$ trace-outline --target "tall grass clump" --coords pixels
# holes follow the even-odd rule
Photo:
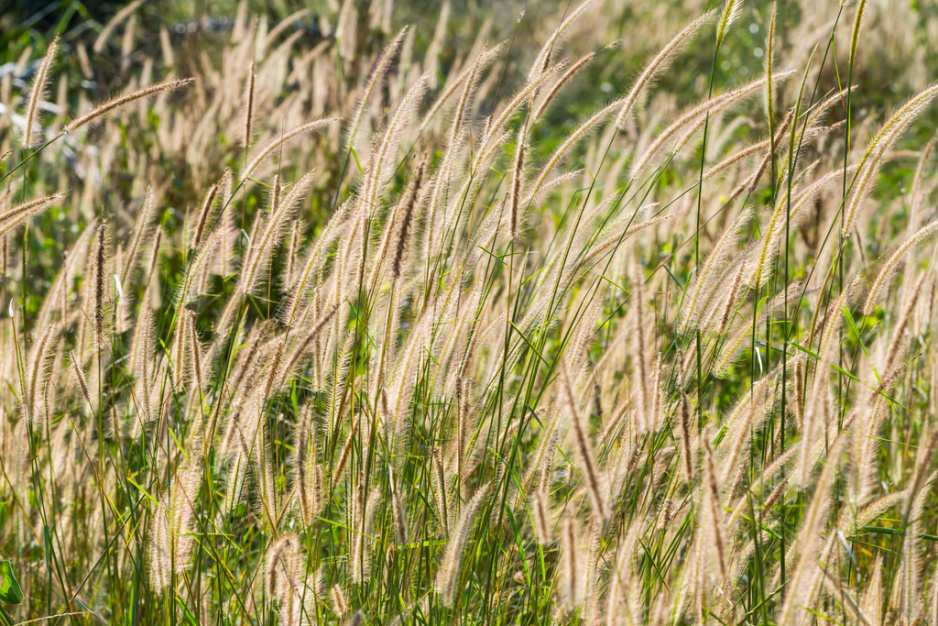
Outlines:
[[[938,376],[932,323],[938,328],[933,157],[938,65],[925,59],[938,15],[869,3],[712,3],[692,15],[685,5],[599,0],[467,8],[444,1],[432,15],[401,2],[341,2],[279,15],[243,0],[227,14],[173,22],[191,3],[172,3],[165,15],[138,0],[101,19],[75,3],[43,34],[44,14],[18,24],[0,17],[6,49],[0,79],[0,624],[610,624],[938,624],[935,512]],[[889,89],[875,82],[891,67]]]

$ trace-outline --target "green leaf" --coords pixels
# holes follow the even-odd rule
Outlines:
[[[853,332],[859,344],[860,345],[867,360],[871,360],[865,343],[852,315],[849,310],[849,308],[845,305],[843,309],[844,316]],[[882,383],[882,381],[875,366],[871,367],[875,378],[876,376],[877,383]]]
[[[881,389],[865,385],[871,389],[891,403],[913,414],[913,412],[910,408],[904,405],[888,394]],[[856,376],[833,363],[829,363],[830,367],[834,370],[856,382],[863,384],[863,382]],[[789,344],[814,358],[820,362],[821,358],[816,352],[795,342],[791,341]],[[879,378],[877,373],[877,379]]]
[[[355,162],[360,174],[365,174],[356,151],[354,148],[351,148],[350,151],[353,158]]]
[[[149,500],[155,505],[158,506],[159,502],[154,498],[141,486],[131,477],[129,475],[127,478],[128,482],[138,490],[145,497]]]
[[[180,608],[185,619],[184,623],[189,624],[192,626],[198,626],[198,621],[192,613],[188,607],[182,600],[183,599],[177,597],[177,606]]]
[[[761,311],[768,300],[768,296],[763,296],[765,297],[761,298],[757,304],[756,308],[756,312],[757,314]]]
[[[14,605],[18,605],[22,603],[24,596],[14,574],[10,561],[2,561],[0,564],[0,601],[6,604]]]
[[[819,362],[822,360],[819,354],[810,349],[790,340],[789,344],[814,358]],[[833,363],[828,364],[834,370],[856,382],[863,382],[853,374]],[[888,397],[883,394],[885,398]]]

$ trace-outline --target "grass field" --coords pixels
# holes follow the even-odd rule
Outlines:
[[[383,624],[938,624],[936,476],[938,390],[935,171],[938,10],[924,2],[633,2],[614,0],[473,3],[406,0],[210,3],[137,1],[112,7],[63,1],[41,9],[10,6],[0,17],[0,476],[0,624],[244,625]]]

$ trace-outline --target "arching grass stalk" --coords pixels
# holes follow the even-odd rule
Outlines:
[[[23,159],[0,177],[0,182],[4,181],[4,180],[24,166],[31,160],[41,154],[43,150],[63,137],[66,133],[63,131],[54,137],[48,140],[33,151],[31,152]]]
[[[787,308],[787,292],[786,296],[786,321],[791,314],[791,326],[786,332],[785,339],[786,343],[797,332],[797,324],[798,312],[805,298],[811,277],[817,265],[813,265],[796,305],[790,313]],[[845,5],[842,4],[834,21],[825,51],[820,63],[820,67],[824,67],[827,58],[833,47],[835,33]],[[797,154],[800,154],[805,137],[805,132],[807,128],[807,118],[798,139]],[[820,83],[821,77],[820,72],[815,81],[811,96],[809,101],[814,103]],[[789,190],[788,197],[791,198],[791,187],[793,177],[789,174]],[[795,163],[793,159],[788,159],[793,172]],[[845,197],[841,203],[839,210],[843,211],[845,204]],[[817,254],[819,255],[825,246],[823,243]],[[830,228],[825,239],[825,244],[831,232]],[[810,111],[810,107],[805,114],[806,116]],[[793,123],[797,122],[796,118]],[[788,224],[786,221],[786,229]]]
[[[716,40],[714,48],[708,85],[707,102],[712,98],[719,52],[729,28],[738,15],[741,8],[741,0],[726,0],[716,32]],[[694,257],[695,271],[699,270],[700,262],[699,251],[700,223],[702,203],[704,170],[705,166],[710,119],[710,113],[708,109],[705,118],[701,146],[701,154],[699,168],[694,243]],[[703,423],[703,389],[701,353],[701,332],[698,327],[695,336],[696,347],[697,393],[697,415],[698,437],[702,431]]]
[[[859,40],[859,35],[865,11],[867,0],[860,0],[858,5],[852,32],[847,72],[847,90],[845,119],[846,117],[842,189],[842,202],[846,203],[848,190],[846,180],[851,148],[852,116],[852,85],[854,68]],[[838,431],[842,426],[845,409],[845,399],[843,395],[843,352],[842,347],[843,331],[841,326],[838,338],[838,363],[841,370],[838,374]],[[838,293],[843,293],[844,287],[844,249],[848,242],[844,231],[846,213],[841,211],[841,229],[838,242]],[[835,71],[837,67],[835,55]]]
[[[793,181],[798,155],[795,151],[795,132],[800,113],[805,84],[814,56],[816,46],[806,63],[805,70],[792,116],[792,126],[789,132],[788,163],[785,226],[784,251],[784,267],[783,286],[784,292],[781,397],[779,436],[779,453],[783,454],[785,450],[785,439],[786,419],[788,408],[787,401],[788,373],[789,311],[789,301],[788,286],[790,282],[790,239],[791,201],[793,189]],[[786,578],[786,510],[783,501],[779,504],[780,514],[780,578],[783,597]],[[805,120],[800,140],[802,140],[809,121]]]

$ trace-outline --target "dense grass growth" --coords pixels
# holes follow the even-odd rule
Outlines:
[[[7,51],[0,79],[0,384],[0,623],[65,624],[782,624],[938,624],[938,576],[934,556],[938,359],[931,349],[938,291],[933,133],[937,90],[923,56],[938,22],[927,10],[815,2],[697,7],[594,0],[478,9],[345,0],[318,13],[305,9],[278,19],[246,2],[186,23],[184,2],[166,10],[136,1],[100,21],[76,2],[36,16],[0,17]]]

